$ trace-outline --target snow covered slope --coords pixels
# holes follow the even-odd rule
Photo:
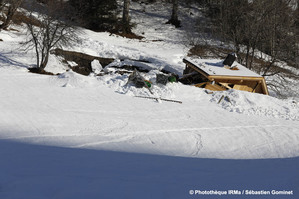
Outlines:
[[[4,131],[0,136],[4,139],[40,144],[79,148],[88,148],[132,152],[171,155],[178,156],[241,159],[246,158],[262,158],[295,157],[299,152],[298,109],[298,105],[288,112],[283,111],[289,107],[278,108],[281,104],[272,103],[273,107],[269,108],[278,119],[271,117],[246,115],[223,110],[220,105],[245,112],[249,105],[253,109],[262,106],[266,110],[272,98],[261,95],[250,98],[251,94],[240,92],[229,93],[235,106],[225,104],[217,104],[219,95],[208,95],[201,89],[179,84],[171,84],[166,87],[152,89],[156,94],[158,90],[167,97],[181,100],[184,104],[168,103],[158,103],[153,100],[135,98],[131,95],[144,95],[148,94],[146,89],[138,90],[132,86],[127,88],[127,95],[117,89],[117,92],[103,84],[102,78],[86,77],[70,71],[58,76],[43,76],[29,73],[23,69],[11,67],[1,67],[1,101],[0,126]],[[124,91],[123,80],[119,83],[113,82],[114,88],[118,84]],[[252,103],[262,100],[266,101],[256,105]],[[288,119],[279,118],[279,113]]]
[[[293,190],[297,195],[288,196],[274,195],[270,198],[298,198],[299,136],[299,107],[297,99],[282,100],[267,96],[237,91],[218,92],[209,95],[202,89],[175,83],[166,86],[154,85],[152,89],[156,96],[172,99],[181,100],[182,104],[167,102],[158,103],[154,100],[137,98],[133,96],[151,96],[147,89],[138,89],[132,86],[126,86],[128,75],[113,74],[101,77],[80,75],[71,71],[66,72],[66,68],[57,57],[51,55],[47,70],[61,74],[57,76],[48,76],[29,73],[27,68],[34,65],[35,61],[33,51],[26,53],[20,50],[20,42],[25,39],[23,27],[15,27],[19,32],[0,32],[0,57],[0,198],[86,198],[191,198],[189,190],[218,190],[238,189],[243,190]],[[97,33],[87,30],[80,30],[81,42],[76,43],[72,50],[93,55],[121,59],[125,58],[150,60],[156,69],[167,68],[175,72],[181,73],[184,67],[182,59],[186,54],[186,50],[182,42],[175,40],[179,37],[168,37],[169,33],[181,35],[181,30],[177,30],[169,25],[162,24],[165,31],[149,29],[142,41],[131,40],[103,33]],[[154,9],[143,13],[135,12],[139,19],[149,23],[148,17],[153,17]],[[159,10],[152,27],[165,20],[167,12],[159,14]],[[154,82],[157,69],[143,75]],[[222,96],[227,96],[229,100],[223,100],[218,103]],[[140,31],[145,30],[145,25],[141,25]],[[269,198],[269,196],[260,196],[257,198]],[[151,41],[158,37],[160,41]],[[211,196],[202,196],[202,198],[211,198]],[[245,196],[252,199],[258,197]]]

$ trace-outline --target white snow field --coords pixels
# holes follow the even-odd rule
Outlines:
[[[182,101],[182,104],[163,101],[159,103],[154,100],[138,98],[134,96],[151,96],[147,89],[138,89],[131,85],[126,86],[128,75],[113,74],[104,76],[82,76],[70,70],[66,71],[67,67],[61,63],[59,58],[51,55],[49,66],[45,69],[61,75],[51,76],[29,73],[27,69],[35,64],[34,52],[23,52],[19,43],[25,39],[25,32],[22,27],[16,26],[18,32],[4,31],[0,32],[0,76],[0,199],[79,199],[83,198],[94,199],[102,198],[149,199],[181,199],[185,198],[232,199],[236,198],[299,199],[299,110],[298,97],[283,100],[268,96],[232,90],[208,94],[202,89],[176,83],[170,83],[165,86],[154,84],[152,90],[155,96]],[[183,30],[164,24],[169,14],[163,6],[156,10],[147,8],[146,12],[138,12],[139,5],[133,3],[132,12],[140,22],[136,27],[136,32],[143,33],[146,38],[140,41],[82,29],[80,33],[81,40],[71,50],[87,53],[92,55],[122,59],[126,58],[148,60],[153,63],[144,65],[154,70],[143,76],[155,82],[155,74],[164,67],[180,74],[184,68],[182,60],[186,55],[187,50],[181,39]],[[93,62],[95,71],[105,66]],[[219,103],[222,96],[227,97]],[[105,70],[114,70],[106,67]]]

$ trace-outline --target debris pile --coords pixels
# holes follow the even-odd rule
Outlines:
[[[160,102],[161,100],[164,101],[182,103],[179,101],[169,99],[161,98],[162,93],[154,93],[152,87],[154,85],[161,87],[165,86],[169,83],[173,83],[178,81],[179,75],[171,73],[164,69],[158,70],[156,65],[146,60],[122,59],[106,58],[93,56],[82,53],[67,51],[60,49],[55,49],[51,53],[63,58],[63,62],[66,63],[71,70],[77,73],[88,76],[88,75],[93,74],[96,76],[105,76],[117,74],[123,78],[127,78],[127,81],[124,87],[133,86],[138,89],[145,88],[149,92],[148,96],[134,96],[138,97],[150,99],[154,99]]]

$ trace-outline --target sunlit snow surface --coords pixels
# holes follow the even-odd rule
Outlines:
[[[293,190],[293,195],[261,195],[255,196],[243,195],[242,198],[281,198],[298,199],[299,179],[299,110],[298,98],[281,100],[273,97],[233,90],[208,94],[202,89],[175,83],[166,86],[154,84],[152,88],[154,96],[182,101],[182,104],[138,98],[134,96],[152,96],[147,89],[138,89],[127,83],[128,75],[113,74],[99,77],[94,75],[83,76],[71,71],[66,71],[67,67],[61,63],[60,59],[51,55],[48,70],[61,75],[47,76],[28,73],[27,68],[36,64],[33,51],[26,53],[22,51],[19,43],[25,39],[23,27],[16,27],[20,32],[0,31],[0,38],[5,41],[0,42],[0,198],[62,198],[206,198],[241,198],[240,196],[224,196],[190,195],[190,190],[213,190],[226,191],[230,189],[243,190]],[[81,40],[71,50],[82,52],[97,56],[110,57],[118,59],[135,59],[148,60],[153,63],[146,66],[154,69],[143,77],[154,82],[159,69],[166,68],[181,74],[184,68],[182,60],[188,53],[183,41],[182,31],[164,23],[169,15],[170,8],[163,7],[147,9],[145,13],[139,12],[140,6],[133,3],[135,14],[140,22],[135,30],[146,37],[141,41],[127,39],[103,33],[81,30],[80,34]],[[100,64],[94,63],[95,70],[100,68]]]

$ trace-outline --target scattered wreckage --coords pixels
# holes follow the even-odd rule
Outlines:
[[[84,75],[90,75],[92,72],[98,76],[106,75],[112,73],[125,74],[129,74],[128,81],[126,85],[132,84],[137,88],[147,88],[152,96],[134,96],[141,98],[153,99],[157,101],[163,101],[181,103],[183,102],[177,100],[167,99],[155,96],[151,89],[153,82],[145,79],[140,73],[147,73],[153,70],[157,70],[155,64],[152,63],[146,60],[122,59],[105,58],[94,56],[89,55],[82,53],[72,51],[68,51],[60,49],[56,49],[51,51],[51,53],[62,58],[62,61],[67,64],[69,68],[78,73]],[[159,72],[157,72],[156,77],[155,83],[158,84],[165,85],[170,82],[178,82],[179,76],[168,71],[163,69]]]
[[[267,86],[263,77],[235,62],[236,56],[230,53],[224,61],[217,59],[200,59],[189,57],[183,59],[183,62],[187,65],[181,77],[166,70],[157,71],[156,75],[155,84],[165,85],[171,82],[176,82],[178,81],[184,84],[190,85],[214,91],[222,91],[232,89],[247,91],[255,93],[260,93],[268,95],[268,91]],[[60,49],[57,49],[53,52],[58,56],[62,56],[65,63],[68,63],[69,67],[76,72],[86,75],[93,73],[100,76],[109,74],[112,70],[114,73],[125,74],[129,74],[127,85],[133,85],[137,88],[146,88],[152,96],[134,96],[140,98],[153,99],[159,102],[164,101],[182,103],[181,101],[156,97],[151,88],[153,83],[143,77],[141,73],[147,73],[153,70],[157,70],[156,65],[145,60],[139,60],[129,59],[117,60],[110,58],[104,58],[87,55],[80,53],[68,51],[64,51]]]
[[[182,102],[177,100],[167,99],[159,97],[154,97],[154,94],[152,90],[151,89],[152,82],[148,80],[146,80],[135,68],[135,71],[129,76],[128,81],[126,85],[130,84],[134,84],[136,88],[143,88],[143,87],[147,88],[153,97],[145,96],[134,96],[140,98],[153,99],[157,101],[157,102],[164,101],[171,102],[182,103]],[[169,82],[176,82],[176,77],[172,75],[160,74],[156,74],[156,83],[165,85]]]

